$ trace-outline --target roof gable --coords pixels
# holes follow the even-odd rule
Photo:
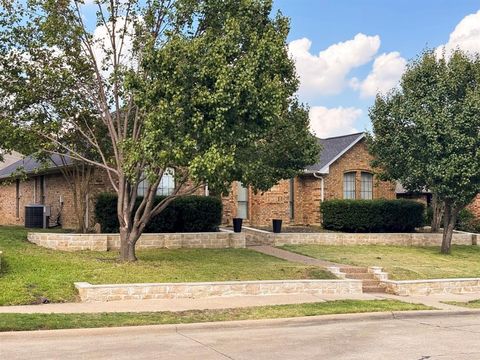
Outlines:
[[[361,140],[365,138],[365,132],[360,132],[362,133],[358,133],[341,136],[334,137],[323,139],[318,139],[319,144],[322,146],[322,150],[320,156],[319,162],[311,166],[307,167],[306,172],[313,173],[311,172],[316,172],[324,174],[329,174],[329,166],[333,163],[350,149]]]

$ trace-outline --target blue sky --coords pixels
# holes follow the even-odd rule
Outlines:
[[[291,19],[291,30],[288,41],[290,54],[295,61],[301,83],[299,98],[310,106],[310,118],[312,131],[319,137],[335,136],[369,129],[368,109],[372,105],[376,92],[385,92],[397,85],[408,61],[427,48],[440,49],[444,46],[448,50],[458,47],[468,51],[480,52],[480,0],[274,0],[275,13],[278,9]],[[91,4],[84,8],[85,19],[93,31],[95,25],[95,7],[92,0],[86,0]],[[100,30],[96,36],[103,36]]]
[[[297,67],[301,80],[300,99],[311,106],[310,115],[313,127],[319,136],[332,136],[355,131],[361,131],[369,128],[368,109],[373,103],[374,95],[378,90],[383,91],[395,85],[403,71],[406,61],[413,58],[425,48],[436,48],[446,44],[447,49],[457,47],[470,51],[480,51],[480,1],[473,0],[287,0],[274,0],[275,8],[281,10],[283,14],[291,18],[290,50],[297,63]],[[293,51],[292,44],[296,44]]]

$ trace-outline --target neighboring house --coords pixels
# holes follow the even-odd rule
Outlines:
[[[321,215],[320,206],[322,201],[334,199],[396,199],[395,183],[381,181],[376,177],[370,164],[373,158],[367,151],[365,133],[359,133],[318,140],[323,149],[318,162],[306,169],[304,173],[293,179],[282,181],[267,192],[255,194],[252,190],[242,187],[240,183],[233,184],[232,191],[224,200],[224,223],[230,223],[233,217],[243,217],[250,225],[265,226],[270,225],[272,219],[282,219],[285,224],[317,225],[321,223]]]

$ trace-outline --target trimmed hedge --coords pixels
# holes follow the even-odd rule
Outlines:
[[[168,207],[157,216],[152,219],[145,229],[145,233],[193,232],[211,232],[218,231],[222,216],[222,204],[220,199],[214,197],[198,196],[183,196],[177,198],[170,203]],[[99,194],[95,207],[95,212],[96,220],[101,226],[102,233],[118,233],[119,229],[119,224],[117,216],[117,195],[109,193]],[[155,203],[159,202],[165,198],[160,196],[155,198]],[[142,199],[138,197],[136,207],[138,207]]]
[[[323,219],[323,227],[330,230],[350,232],[410,232],[414,231],[416,227],[421,227],[424,223],[424,205],[418,202],[410,200],[333,200],[322,202],[321,208]]]

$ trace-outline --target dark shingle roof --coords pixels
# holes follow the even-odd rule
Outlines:
[[[320,171],[335,160],[357,142],[365,136],[364,132],[322,139],[318,139],[318,141],[322,147],[319,161],[315,164],[306,168],[307,173],[308,172]],[[52,170],[63,164],[59,155],[53,155],[51,160],[47,164],[43,164],[35,158],[28,156],[0,170],[0,178],[7,178],[13,176],[17,170],[22,168],[28,174],[32,174]],[[67,156],[65,156],[67,164],[71,164],[71,159]]]
[[[311,166],[307,167],[307,172],[319,171],[331,163],[342,154],[362,138],[366,135],[364,132],[352,134],[322,139],[318,139],[319,144],[322,146],[322,150],[320,156],[319,162]]]
[[[27,174],[31,174],[50,171],[58,167],[63,165],[60,155],[52,155],[50,160],[43,163],[31,156],[28,156],[7,166],[4,168],[0,169],[0,179],[4,179],[13,176],[20,170],[24,171]],[[66,166],[72,163],[71,158],[67,156],[64,156]]]

